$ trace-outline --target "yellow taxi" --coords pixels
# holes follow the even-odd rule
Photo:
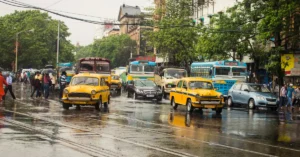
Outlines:
[[[221,114],[224,103],[224,99],[221,93],[216,91],[213,86],[212,81],[207,79],[201,78],[191,77],[189,78],[183,78],[178,81],[176,87],[171,89],[170,96],[171,104],[174,109],[177,109],[178,105],[185,105],[186,107],[187,112],[192,112],[194,108],[207,109],[211,109],[215,110],[217,114]]]
[[[120,80],[120,76],[115,74],[112,74],[111,76],[111,80],[110,89],[113,90],[117,91],[117,94],[121,94],[121,92],[122,84]]]
[[[74,76],[71,81],[68,87],[64,89],[62,98],[63,108],[67,110],[73,105],[76,105],[77,108],[80,108],[81,105],[91,105],[95,106],[95,109],[99,111],[102,106],[103,103],[105,108],[107,108],[110,101],[110,92],[109,87],[106,82],[106,80],[107,76],[99,75],[101,74],[80,73],[80,74]]]

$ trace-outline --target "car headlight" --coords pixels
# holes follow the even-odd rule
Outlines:
[[[93,89],[91,92],[92,95],[95,95],[96,93],[95,89],[94,91]]]
[[[64,94],[68,94],[70,92],[66,89],[64,89]]]
[[[136,89],[136,92],[139,93],[143,93],[143,91],[138,89]]]
[[[257,96],[255,97],[259,100],[265,100],[265,97],[261,96]]]

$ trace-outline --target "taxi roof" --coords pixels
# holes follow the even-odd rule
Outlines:
[[[94,73],[90,73],[86,72],[88,73],[80,73],[74,76],[75,77],[89,76],[90,77],[107,77],[107,75],[100,74]]]
[[[212,80],[200,77],[186,77],[179,80],[189,81],[187,82],[192,81],[199,81],[212,82]]]

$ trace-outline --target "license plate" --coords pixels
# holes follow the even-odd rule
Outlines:
[[[154,97],[154,95],[147,95],[147,97]]]
[[[276,105],[276,102],[268,102],[268,104],[272,105]]]

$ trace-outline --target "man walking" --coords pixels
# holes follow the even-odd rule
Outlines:
[[[50,77],[48,73],[46,73],[43,79],[44,87],[44,98],[47,99],[48,99],[49,95],[49,88],[52,83]]]
[[[64,89],[65,89],[67,81],[66,83],[66,81],[67,75],[65,71],[63,71],[60,77],[59,84],[60,82],[60,97],[59,97],[61,100],[63,93]]]
[[[279,92],[280,98],[280,109],[282,109],[282,106],[286,105],[285,104],[287,93],[286,84],[284,84],[280,90],[280,94]]]
[[[42,75],[41,77],[40,72],[36,72],[35,76],[34,77],[33,84],[34,88],[32,93],[31,96],[32,98],[34,94],[36,91],[36,98],[40,97],[41,95],[41,89]]]
[[[7,85],[6,81],[2,75],[2,72],[0,68],[0,102],[2,102],[2,98],[5,94],[3,87],[3,84],[7,86],[8,84]]]
[[[7,76],[6,79],[7,84],[8,84],[5,89],[5,96],[4,95],[3,100],[5,100],[5,98],[7,91],[9,90],[10,93],[13,99],[15,100],[16,98],[13,92],[12,87],[12,78],[9,73],[5,76]]]

